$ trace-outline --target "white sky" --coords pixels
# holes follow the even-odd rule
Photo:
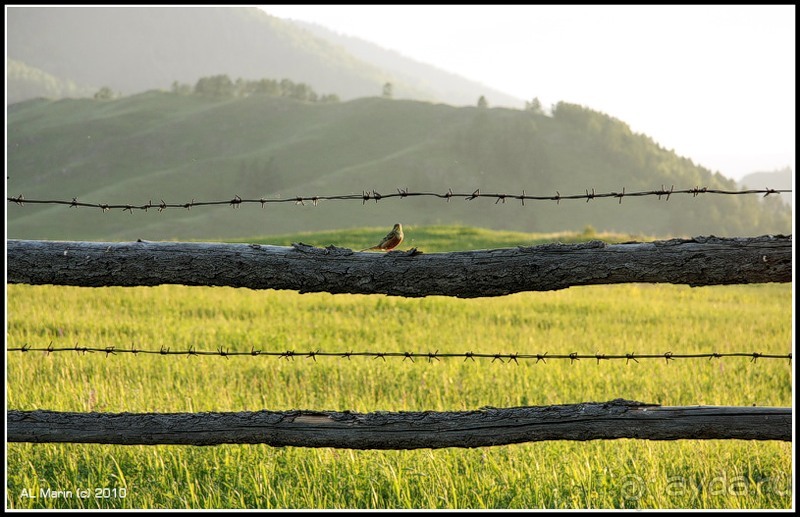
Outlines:
[[[469,6],[382,5],[364,6],[293,5],[289,6],[261,6],[264,11],[274,16],[313,22],[343,34],[358,37],[525,100],[538,97],[545,108],[561,100],[586,106],[627,122],[633,131],[648,135],[664,147],[690,158],[697,164],[737,179],[748,173],[795,166],[795,6],[527,6],[521,5]]]

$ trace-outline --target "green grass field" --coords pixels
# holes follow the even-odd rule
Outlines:
[[[119,446],[75,444],[7,444],[7,508],[233,509],[265,508],[792,508],[792,444],[783,442],[678,440],[673,442],[614,440],[582,442],[553,441],[484,448],[399,451],[359,451],[336,449],[273,448],[265,445],[187,446]],[[465,300],[441,297],[411,298],[176,286],[145,288],[85,288],[7,285],[7,346],[101,346],[214,350],[375,351],[538,353],[791,352],[793,294],[789,283],[695,288],[667,285],[624,284]],[[792,406],[792,367],[789,361],[740,358],[662,361],[522,361],[518,364],[454,359],[409,362],[401,359],[343,358],[204,357],[7,352],[7,409],[121,412],[176,412],[308,409],[313,410],[393,411],[452,410],[629,399],[666,405]],[[590,236],[501,234],[471,228],[415,228],[411,245],[427,251],[527,245],[553,238],[566,242]],[[365,248],[389,229],[256,239],[271,244],[302,243]],[[605,241],[625,240],[624,236],[598,235]],[[43,489],[58,497],[39,498]]]

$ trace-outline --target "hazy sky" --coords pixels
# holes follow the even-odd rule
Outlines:
[[[271,16],[315,22],[339,33],[358,37],[528,101],[537,96],[545,107],[562,100],[587,106],[627,122],[633,131],[647,134],[662,146],[692,159],[695,163],[737,179],[746,173],[795,165],[795,6],[436,6],[408,5],[358,6],[263,6]]]

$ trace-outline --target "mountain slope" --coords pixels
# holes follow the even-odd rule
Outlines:
[[[793,175],[791,167],[785,167],[785,168],[768,172],[764,171],[751,173],[744,176],[739,182],[743,187],[750,188],[764,188],[763,185],[769,185],[770,188],[781,189],[792,189],[793,179]]]
[[[152,89],[168,89],[175,81],[193,86],[200,77],[225,74],[234,79],[286,78],[307,84],[320,94],[336,94],[342,99],[381,95],[384,83],[392,83],[397,96],[438,102],[459,103],[467,96],[469,105],[477,102],[476,83],[438,72],[431,67],[416,67],[413,74],[400,74],[385,69],[375,59],[369,62],[355,57],[341,46],[315,36],[294,24],[268,15],[256,7],[160,7],[11,7],[7,9],[7,52],[9,58],[57,77],[83,85],[107,86],[117,93],[130,94]],[[489,101],[514,102],[507,97],[487,89],[485,93]],[[40,92],[32,91],[26,97],[14,95],[14,101],[39,96]],[[19,91],[25,84],[17,85],[12,77],[9,86]],[[392,62],[392,69],[397,70],[399,61],[396,57]]]
[[[456,105],[474,105],[482,94],[492,106],[522,108],[523,101],[476,82],[468,81],[459,76],[403,56],[397,52],[385,49],[362,39],[343,35],[316,24],[293,20],[289,20],[294,24],[335,45],[341,46],[355,57],[389,72],[399,81],[400,87],[394,87],[394,98],[416,98],[411,93],[403,91],[404,85],[412,85],[422,91],[432,90],[436,92],[436,98],[445,99],[448,103]]]
[[[293,199],[297,196],[360,194],[363,190],[390,193],[399,188],[440,193],[481,191],[545,196],[579,194],[592,189],[602,192],[696,187],[735,189],[734,183],[671,153],[611,117],[574,105],[559,103],[551,117],[518,110],[451,106],[412,101],[371,98],[331,104],[312,104],[279,97],[257,96],[216,100],[197,96],[152,92],[110,101],[82,99],[28,101],[8,107],[8,195],[114,204],[180,203],[241,198]],[[546,232],[578,230],[590,225],[597,230],[654,235],[744,235],[791,232],[790,212],[781,203],[760,203],[757,196],[675,196],[660,201],[654,198],[599,199],[591,201],[539,201],[495,203],[495,198],[462,199],[408,198],[368,202],[326,201],[316,205],[279,204],[207,207],[129,213],[43,205],[8,205],[8,237],[13,238],[83,239],[95,240],[228,238],[352,227],[457,223],[496,229]]]
[[[756,172],[746,175],[738,182],[743,188],[762,189],[766,187],[783,190],[792,190],[794,177],[791,167],[786,167],[782,169],[768,172]],[[793,209],[793,202],[791,194],[782,194],[779,198]]]

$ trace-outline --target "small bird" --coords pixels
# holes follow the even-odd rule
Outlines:
[[[404,236],[401,224],[398,223],[393,226],[393,228],[382,240],[377,246],[366,248],[360,251],[373,251],[371,250],[389,251],[400,245],[403,240]]]

